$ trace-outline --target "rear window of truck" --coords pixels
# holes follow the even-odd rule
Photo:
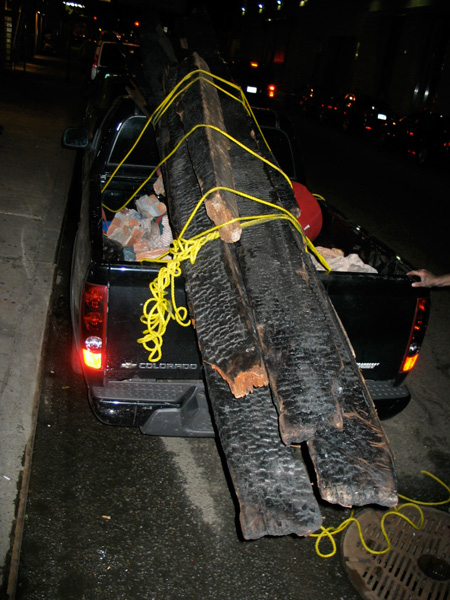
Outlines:
[[[135,143],[147,123],[147,118],[140,116],[134,116],[129,118],[119,126],[119,130],[113,145],[108,162],[111,165],[118,165],[124,159]],[[126,159],[124,164],[129,165],[155,167],[159,162],[159,156],[154,131],[151,124],[145,130],[137,145]]]

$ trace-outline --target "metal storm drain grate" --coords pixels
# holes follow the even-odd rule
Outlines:
[[[366,600],[450,600],[450,515],[435,509],[420,507],[424,515],[424,523],[420,531],[414,528],[403,519],[395,516],[388,516],[384,521],[386,532],[391,542],[391,549],[386,554],[376,555],[367,552],[362,545],[356,523],[349,526],[342,541],[342,550],[345,569],[353,586]],[[357,515],[365,542],[371,550],[380,551],[387,547],[380,525],[383,511],[367,509]],[[406,507],[401,512],[418,526],[419,522],[419,512],[412,507]]]

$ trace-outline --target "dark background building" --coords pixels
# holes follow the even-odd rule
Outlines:
[[[2,0],[0,11],[1,32],[0,43],[0,63],[3,68],[13,68],[18,61],[29,61],[45,47],[46,40],[50,40],[55,52],[64,53],[85,34],[95,38],[104,27],[114,27],[117,18],[139,19],[145,9],[152,8],[173,21],[203,5],[208,9],[221,41],[223,54],[230,60],[246,63],[254,61],[271,69],[279,86],[290,93],[310,85],[330,94],[360,92],[387,102],[397,114],[406,114],[422,108],[432,108],[446,115],[450,114],[450,2],[445,0],[250,0],[218,2],[214,0],[137,0],[133,2],[90,0],[63,1],[59,0]]]
[[[308,85],[320,88],[326,93],[335,94],[356,91],[387,101],[396,112],[404,114],[426,107],[435,109],[448,115],[450,107],[450,3],[446,0],[263,0],[248,0],[242,3],[240,19],[234,19],[235,27],[229,49],[232,58],[271,65],[280,85],[291,91],[299,90]]]

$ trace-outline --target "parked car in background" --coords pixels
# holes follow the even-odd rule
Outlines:
[[[276,82],[275,76],[271,68],[260,64],[256,62],[250,62],[245,64],[237,62],[229,65],[232,76],[235,81],[243,90],[250,104],[258,106],[269,106],[280,99],[280,89]]]
[[[285,106],[289,109],[300,113],[305,116],[310,116],[316,119],[319,115],[324,98],[329,98],[329,94],[322,87],[307,85],[306,86],[289,91],[286,96]]]
[[[349,125],[351,120],[354,116],[356,97],[353,93],[348,93],[343,95],[332,96],[322,101],[318,114],[319,120],[336,126],[346,131],[349,129]]]
[[[322,103],[325,93],[322,89],[316,86],[308,86],[299,97],[297,106],[303,114],[318,117]]]
[[[83,126],[89,131],[89,138],[91,141],[95,133],[104,117],[117,97],[129,95],[134,95],[143,112],[148,112],[148,108],[146,107],[145,100],[137,90],[133,77],[127,74],[106,77],[99,76],[91,85],[89,94],[87,100],[85,113],[83,119]]]
[[[358,130],[373,135],[378,135],[385,126],[397,120],[397,116],[392,111],[388,104],[384,102],[371,99],[366,96],[366,100],[362,102],[357,110],[356,126]]]
[[[101,39],[97,44],[94,54],[91,70],[91,79],[94,80],[100,75],[106,76],[115,75],[120,75],[125,74],[128,70],[128,62],[132,60],[140,62],[140,47],[137,43],[121,42],[118,38],[112,39],[109,36],[108,39]]]
[[[374,133],[380,131],[384,124],[393,120],[394,116],[390,108],[386,103],[366,95],[352,93],[348,93],[340,96],[332,97],[322,103],[319,112],[319,119],[324,122],[328,122],[335,125],[345,132],[352,131],[357,131]]]
[[[389,123],[380,131],[379,139],[380,145],[390,145],[409,155],[422,165],[432,163],[449,166],[450,162],[450,119],[441,114],[426,110],[422,110]]]

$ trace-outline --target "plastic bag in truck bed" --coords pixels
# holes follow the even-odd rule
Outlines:
[[[378,273],[377,269],[363,262],[361,258],[356,253],[352,253],[345,256],[343,250],[336,248],[329,248],[318,246],[316,246],[316,250],[326,259],[332,271],[371,273]],[[311,254],[316,270],[324,271],[324,268],[315,257]]]

